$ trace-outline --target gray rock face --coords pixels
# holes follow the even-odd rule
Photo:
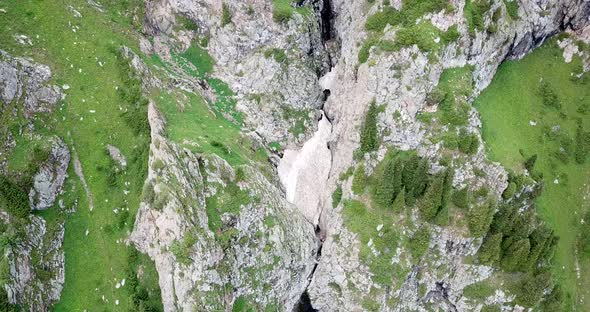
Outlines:
[[[307,279],[314,267],[317,245],[313,226],[298,213],[295,207],[286,202],[280,190],[255,169],[247,166],[243,168],[246,176],[243,181],[236,182],[236,173],[224,160],[214,155],[205,157],[187,150],[161,136],[166,125],[154,105],[149,105],[149,118],[152,131],[152,143],[150,147],[149,172],[145,187],[153,189],[153,198],[142,202],[130,239],[141,251],[145,252],[154,260],[158,271],[165,311],[194,311],[228,310],[239,296],[256,298],[256,303],[262,306],[277,305],[281,307],[293,307],[307,286]],[[238,212],[220,214],[220,227],[214,231],[210,228],[212,214],[208,214],[207,200],[221,194],[230,183],[235,183],[243,191],[249,192],[249,197],[259,199],[240,205]]]
[[[41,164],[39,170],[33,179],[33,187],[29,193],[29,200],[31,209],[38,210],[43,210],[52,206],[60,192],[66,177],[67,170],[70,159],[70,153],[68,148],[61,138],[54,138],[52,144],[48,160]]]
[[[225,214],[220,217],[222,224],[237,227],[239,238],[250,239],[253,231],[269,231],[259,221],[271,214],[290,221],[289,227],[279,227],[264,243],[273,242],[275,255],[291,259],[288,265],[278,265],[257,275],[274,284],[262,293],[242,268],[268,262],[269,251],[236,243],[226,248],[220,247],[207,226],[206,200],[224,189],[235,174],[232,168],[216,157],[203,157],[181,149],[159,135],[165,126],[151,106],[152,143],[150,165],[163,162],[163,169],[150,169],[148,184],[154,187],[155,199],[167,198],[160,210],[156,204],[142,203],[131,240],[157,262],[166,310],[212,309],[203,300],[208,297],[227,309],[238,295],[255,295],[262,304],[276,297],[283,310],[289,310],[303,290],[307,290],[313,307],[321,311],[364,311],[363,301],[367,298],[377,303],[381,311],[424,311],[430,306],[449,311],[481,310],[463,297],[463,289],[468,285],[487,278],[494,272],[489,266],[463,264],[463,259],[475,253],[481,242],[480,238],[469,238],[464,229],[432,227],[432,237],[423,266],[411,265],[406,248],[400,247],[392,261],[409,271],[396,288],[386,289],[371,279],[371,271],[360,259],[358,237],[346,228],[342,218],[342,206],[332,207],[330,197],[339,182],[339,175],[355,163],[353,154],[360,142],[359,128],[368,105],[373,99],[384,106],[384,112],[379,114],[378,127],[385,143],[375,155],[365,158],[369,171],[384,155],[387,147],[416,151],[436,164],[442,156],[443,146],[430,140],[434,131],[417,119],[417,112],[438,110],[426,105],[426,96],[436,85],[444,69],[473,65],[474,97],[489,84],[500,63],[508,58],[519,58],[551,36],[567,28],[576,31],[588,25],[589,3],[581,0],[541,1],[519,1],[518,18],[510,18],[502,0],[492,1],[491,9],[484,14],[484,29],[494,23],[497,31],[480,30],[471,37],[463,12],[464,0],[452,0],[454,11],[429,13],[423,17],[443,31],[456,24],[461,35],[458,41],[443,47],[436,59],[414,46],[389,53],[372,51],[368,64],[357,65],[360,45],[368,36],[365,27],[366,18],[376,12],[382,4],[369,5],[366,1],[333,0],[327,3],[333,12],[332,34],[323,43],[318,11],[306,17],[295,13],[288,23],[281,25],[272,20],[272,1],[234,1],[154,0],[147,3],[146,32],[155,36],[153,47],[143,43],[143,51],[158,53],[164,59],[172,59],[171,43],[187,49],[197,36],[210,38],[208,51],[216,62],[211,76],[225,80],[235,92],[239,110],[245,113],[246,124],[268,141],[285,140],[291,125],[279,108],[314,109],[323,105],[322,90],[329,90],[331,95],[322,107],[332,124],[329,134],[321,132],[322,142],[327,141],[331,160],[318,162],[319,166],[306,166],[321,173],[329,172],[325,187],[300,188],[312,194],[290,194],[289,182],[285,195],[277,186],[254,172],[254,177],[240,183],[240,189],[248,189],[262,198],[261,203],[242,207],[239,214]],[[487,187],[498,198],[506,186],[507,175],[501,165],[488,162],[481,143],[475,155],[452,155],[453,159],[461,162],[453,181],[454,186]],[[285,202],[284,197],[313,199],[304,211],[324,240],[317,269],[311,265],[317,249],[311,226],[303,221],[301,213]],[[190,229],[189,223],[199,227],[199,237],[189,250],[190,263],[181,265],[173,251]],[[472,110],[466,130],[479,136],[481,129],[478,113]],[[263,54],[268,47],[284,51],[289,63],[283,64]],[[175,30],[182,15],[197,23],[198,31]],[[487,304],[508,303],[513,299],[504,293],[496,293]],[[222,3],[227,4],[232,16],[230,24],[221,26]],[[172,180],[179,181],[181,195],[165,198]],[[224,297],[215,294],[219,286],[228,283],[235,290]],[[342,182],[343,198],[353,198],[349,180]],[[206,83],[189,77],[180,84],[201,85],[207,94]],[[395,38],[397,27],[386,27],[384,38]],[[210,268],[221,264],[228,267],[228,274]],[[404,236],[411,236],[413,229],[399,227]],[[305,135],[294,141],[301,143],[314,129],[312,125]],[[324,1],[311,1],[316,8],[322,8]],[[501,13],[495,22],[492,16],[497,8]],[[420,219],[413,214],[411,221],[420,225]],[[391,1],[394,7],[400,8],[402,1]],[[234,255],[235,261],[226,262],[228,255]],[[431,171],[436,172],[441,167],[433,165]],[[264,214],[264,204],[272,210]],[[309,286],[307,274],[313,272]],[[254,17],[246,12],[255,11]]]
[[[46,85],[51,77],[51,72],[48,66],[37,64],[27,59],[21,58],[13,58],[5,52],[0,49],[0,96],[3,106],[10,104],[14,100],[20,100],[24,94],[24,113],[25,117],[30,117],[39,112],[50,112],[55,105],[63,96],[60,89],[56,86]]]
[[[31,312],[42,311],[48,311],[52,304],[59,300],[65,279],[64,269],[65,259],[62,247],[64,236],[64,228],[63,223],[51,229],[47,229],[45,219],[32,215],[30,222],[26,227],[26,238],[15,242],[15,247],[9,249],[6,255],[9,260],[9,280],[5,287],[10,303],[27,306]]]
[[[304,110],[318,109],[322,104],[323,91],[318,84],[318,76],[329,68],[329,57],[321,40],[319,18],[313,11],[306,15],[294,14],[286,24],[276,23],[273,19],[273,3],[267,0],[237,1],[153,0],[148,2],[146,12],[146,30],[156,36],[154,48],[159,55],[165,58],[170,58],[170,46],[174,43],[186,49],[195,39],[195,32],[175,31],[181,16],[190,18],[198,27],[198,36],[209,38],[208,51],[215,61],[215,70],[213,76],[226,82],[237,95],[237,109],[245,113],[245,122],[268,141],[283,141],[288,138],[298,139],[288,132],[294,122],[284,117],[285,109]],[[226,4],[232,16],[229,24],[221,26],[222,4]],[[285,52],[286,59],[278,62],[273,56],[264,53],[273,50]],[[309,121],[307,135],[312,134],[316,124]],[[322,1],[318,1],[317,5],[321,5]]]
[[[462,231],[437,229],[426,257],[428,265],[411,267],[401,288],[380,292],[384,289],[370,280],[371,273],[358,257],[359,243],[355,235],[347,230],[342,220],[341,207],[332,208],[329,199],[338,182],[338,176],[354,163],[352,153],[359,145],[360,137],[358,131],[365,110],[372,99],[385,106],[385,112],[379,115],[378,126],[386,144],[403,150],[416,149],[419,154],[435,161],[440,158],[442,147],[429,141],[430,130],[415,117],[417,112],[431,110],[425,103],[426,96],[438,82],[441,72],[446,68],[474,65],[474,96],[489,84],[499,64],[506,58],[518,58],[542,43],[545,38],[569,28],[579,31],[588,24],[588,2],[572,0],[568,1],[519,1],[519,20],[510,20],[501,1],[494,1],[491,10],[484,16],[486,26],[492,22],[491,15],[496,8],[500,8],[502,17],[497,21],[498,31],[494,33],[478,32],[473,39],[467,33],[467,25],[462,13],[463,1],[452,1],[456,11],[446,14],[440,13],[424,16],[442,30],[456,23],[462,35],[458,42],[451,44],[440,53],[440,60],[433,62],[414,46],[391,53],[372,53],[368,63],[355,68],[359,45],[367,35],[364,28],[365,19],[377,9],[377,4],[367,11],[365,2],[331,1],[335,17],[334,26],[342,46],[337,64],[324,79],[332,94],[324,106],[333,123],[331,139],[332,162],[331,175],[326,190],[319,190],[325,197],[320,225],[326,232],[321,259],[308,290],[312,305],[320,311],[362,311],[367,309],[361,305],[364,297],[378,302],[380,311],[425,311],[430,303],[446,311],[480,310],[482,306],[472,306],[462,296],[462,289],[469,284],[487,278],[493,271],[487,266],[464,266],[461,259],[477,250],[480,241],[466,238]],[[498,198],[506,186],[506,173],[502,167],[487,160],[482,143],[475,155],[461,159],[464,164],[456,172],[454,184],[460,187],[466,185],[475,189],[486,185]],[[472,110],[468,131],[479,134],[481,126],[476,112]],[[487,304],[510,302],[510,296],[499,294]],[[343,183],[344,198],[354,197],[350,191],[350,181]],[[395,28],[386,28],[384,36],[389,39],[395,36]],[[463,246],[455,252],[438,246]],[[425,294],[419,294],[418,283],[427,286]],[[474,175],[475,170],[484,172],[484,178]],[[381,147],[377,157],[383,157],[385,148]],[[408,254],[407,250],[400,249],[399,254]]]

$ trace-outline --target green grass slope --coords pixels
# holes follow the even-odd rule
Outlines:
[[[7,0],[0,3],[7,13],[0,13],[0,48],[15,56],[28,56],[40,63],[49,65],[53,73],[52,84],[69,85],[66,99],[53,116],[36,125],[39,130],[60,135],[77,153],[94,200],[94,208],[91,212],[84,191],[71,165],[65,190],[70,193],[65,197],[66,203],[78,202],[77,211],[71,215],[61,214],[55,207],[39,214],[49,221],[66,217],[65,251],[66,257],[66,280],[60,301],[55,307],[55,311],[93,311],[136,310],[138,298],[135,287],[143,287],[149,294],[158,296],[157,276],[152,264],[144,257],[130,252],[123,241],[132,227],[138,206],[144,176],[136,173],[147,172],[146,136],[138,134],[127,124],[120,108],[127,105],[116,90],[125,83],[118,64],[116,50],[123,45],[136,49],[138,40],[135,36],[136,20],[132,16],[141,16],[139,1],[101,1],[102,8],[97,8],[82,0],[63,1]],[[105,150],[107,143],[119,147],[129,162],[128,171],[109,180],[108,168],[113,166]],[[31,38],[34,46],[19,46],[12,36],[22,34]],[[145,273],[136,284],[130,281],[130,272],[139,268]],[[70,7],[80,12],[81,17],[75,17]],[[115,288],[125,277],[126,286]],[[150,304],[161,309],[161,303],[155,302]]]
[[[590,161],[580,164],[576,162],[575,155],[579,145],[575,139],[579,122],[587,132],[590,128],[590,122],[584,112],[584,107],[590,106],[590,89],[587,78],[575,78],[581,71],[581,61],[576,58],[570,63],[565,63],[561,51],[556,43],[555,38],[519,61],[507,61],[501,65],[492,83],[476,100],[474,104],[481,115],[483,126],[483,136],[489,158],[518,173],[523,172],[526,159],[537,153],[538,158],[534,171],[535,176],[543,175],[544,190],[537,202],[537,209],[542,218],[553,228],[560,239],[554,260],[553,270],[566,295],[567,310],[579,305],[579,310],[590,310],[590,303],[582,297],[587,295],[590,284],[587,259],[577,257],[576,243],[580,227],[580,219],[589,206],[585,199],[588,195],[588,184],[590,180]],[[580,277],[576,276],[578,263],[581,267]]]

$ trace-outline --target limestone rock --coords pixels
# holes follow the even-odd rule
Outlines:
[[[51,150],[47,161],[40,165],[39,170],[33,178],[33,186],[29,193],[29,200],[31,209],[38,210],[43,210],[52,206],[61,190],[66,177],[68,165],[70,160],[70,153],[68,148],[61,138],[52,138]]]
[[[64,269],[65,259],[62,246],[64,237],[64,228],[63,223],[57,224],[56,228],[48,229],[43,218],[36,216],[31,216],[30,222],[26,227],[26,237],[15,242],[15,246],[7,251],[6,255],[9,260],[9,279],[5,287],[10,302],[28,307],[29,311],[49,311],[52,304],[59,300],[65,279]]]
[[[44,112],[51,112],[53,108],[63,96],[59,87],[46,84],[51,79],[51,72],[48,66],[37,64],[28,59],[22,58],[13,58],[5,52],[0,49],[0,99],[4,107],[14,100],[21,100],[24,94],[24,115],[28,118],[37,113]]]

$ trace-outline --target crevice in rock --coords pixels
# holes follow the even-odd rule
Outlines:
[[[458,312],[456,305],[449,300],[448,289],[444,282],[435,282],[436,289],[429,292],[423,301],[429,301],[431,300],[441,302],[441,304],[445,305],[445,311],[454,312]]]
[[[323,245],[324,237],[321,227],[317,224],[314,229],[316,237],[318,240],[318,246],[315,257],[315,262],[313,267],[307,279],[307,284],[299,300],[293,309],[293,312],[313,312],[318,310],[314,309],[311,302],[307,289],[311,283],[316,270],[320,262],[322,250]]]
[[[310,298],[307,291],[308,290],[304,291],[296,305],[293,310],[293,312],[314,312],[319,311],[312,307]]]
[[[322,6],[320,12],[321,21],[322,41],[325,43],[333,38],[332,21],[334,16],[331,5],[331,0],[323,0]]]
[[[323,101],[321,109],[323,110],[323,105],[327,100],[331,94],[331,91],[329,89],[325,89],[324,91],[323,89]]]

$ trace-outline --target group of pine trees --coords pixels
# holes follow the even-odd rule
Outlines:
[[[429,174],[429,164],[428,160],[420,157],[414,153],[389,153],[378,167],[372,181],[374,186],[372,194],[373,200],[378,206],[389,208],[396,212],[402,211],[403,207],[417,205],[421,216],[424,220],[441,225],[447,225],[449,216],[448,209],[452,187],[453,170],[448,169],[434,175]],[[355,180],[357,180],[355,172]],[[357,185],[360,183],[352,183]]]
[[[551,229],[536,218],[533,205],[523,209],[528,202],[532,202],[538,192],[529,192],[518,198],[514,198],[510,201],[501,204],[493,219],[477,255],[480,263],[496,267],[506,272],[519,272],[518,286],[514,288],[516,293],[518,303],[528,307],[535,306],[543,296],[543,292],[551,285],[551,275],[546,271],[552,257],[558,240]]]
[[[429,183],[429,176],[428,172],[429,166],[427,160],[421,158],[415,154],[395,154],[391,152],[389,153],[376,171],[376,175],[373,182],[374,186],[373,191],[373,199],[375,203],[382,207],[386,207],[391,208],[398,213],[406,205],[415,205],[416,199],[423,196]]]

